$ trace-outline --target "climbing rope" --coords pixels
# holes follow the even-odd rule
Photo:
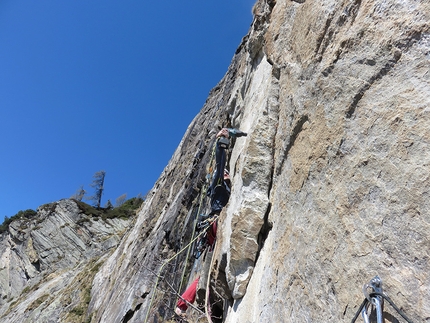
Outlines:
[[[216,146],[216,140],[215,142],[212,149],[207,169],[207,175],[205,183],[200,193],[200,197],[199,206],[197,211],[197,215],[194,220],[193,225],[193,227],[192,238],[195,234],[195,232],[201,208],[203,204],[203,201],[206,196],[207,191],[210,181],[211,175],[211,166],[210,164],[212,163],[215,152]],[[180,285],[178,290],[180,291],[182,287],[183,280],[185,276],[186,267],[187,267],[185,263],[181,277],[180,281]],[[185,260],[189,259],[190,249],[191,248],[188,248],[186,257]]]
[[[187,255],[185,259],[187,260],[189,256],[189,251],[191,246],[195,241],[206,233],[204,229],[203,231],[193,238],[191,240],[187,245],[170,258],[165,261],[161,266],[156,276],[156,281],[154,285],[151,298],[145,318],[144,323],[147,323],[154,298],[156,289],[158,285],[160,277],[161,277],[160,273],[161,273],[165,266],[177,257],[187,249]],[[195,235],[195,230],[197,221],[203,201],[203,200],[207,193],[208,181],[206,181],[204,186],[200,193],[200,201],[198,210],[197,215],[194,221],[192,237]],[[208,175],[210,175],[211,169],[210,164],[212,161],[215,153],[216,145],[216,140],[211,153],[210,159],[209,166],[207,170]],[[185,264],[181,279],[180,288],[182,288],[182,283],[185,273],[186,266]],[[211,176],[207,176],[207,180],[211,181],[210,180]]]
[[[211,314],[210,316],[209,307],[209,301],[210,301],[209,297],[209,293],[211,274],[211,270],[214,262],[214,258],[212,253],[211,262],[209,267],[209,271],[207,280],[206,284],[205,303],[205,313],[208,323],[212,323]]]
[[[160,274],[166,265],[187,249],[193,243],[201,236],[206,232],[203,231],[193,239],[183,248],[170,258],[165,261],[161,266],[157,274],[157,278],[154,286],[151,299],[146,316],[145,317],[145,323],[147,322],[149,314],[152,304],[155,294],[155,290],[158,284],[159,280],[161,276]]]
[[[368,295],[372,298],[379,296],[383,298],[396,310],[399,315],[409,323],[414,323],[413,321],[406,316],[404,312],[400,310],[388,296],[383,293],[379,292],[373,292]],[[351,323],[355,323],[357,318],[365,307],[369,302],[370,301],[366,298],[365,298],[359,308],[351,322]]]
[[[204,315],[204,312],[197,307],[193,304],[190,303],[180,295],[176,289],[167,281],[166,282],[167,284],[175,295],[182,300],[187,303],[187,305],[191,307],[198,312]],[[154,276],[157,276],[158,274],[150,269],[144,266],[147,270],[154,274]],[[161,275],[160,278],[162,278]]]
[[[208,185],[205,185],[202,191],[200,198],[199,206],[197,211],[197,215],[193,223],[193,228],[192,237],[194,237],[196,229],[197,223],[201,208],[204,196],[206,194],[207,186]],[[184,280],[186,268],[187,267],[185,263],[183,270],[180,281],[180,285],[178,289],[180,291],[182,288],[183,278]],[[191,250],[191,245],[189,245],[190,247],[188,248],[187,249],[187,253],[185,258],[186,260],[189,259],[190,250]],[[201,234],[197,235],[200,236],[200,235]]]

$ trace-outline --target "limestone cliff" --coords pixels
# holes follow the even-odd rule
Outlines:
[[[254,7],[254,19],[247,35],[243,38],[224,77],[211,92],[201,111],[191,123],[174,155],[149,194],[134,223],[110,256],[93,271],[90,299],[83,315],[88,322],[163,322],[172,318],[177,295],[195,275],[202,275],[202,268],[209,267],[211,294],[219,300],[222,318],[214,321],[237,322],[350,322],[364,297],[361,287],[377,274],[382,278],[384,291],[415,322],[430,321],[430,207],[429,203],[430,148],[430,3],[426,0],[258,0]],[[213,256],[194,262],[187,247],[192,240],[196,216],[207,211],[206,190],[216,132],[223,126],[232,126],[247,132],[249,136],[231,141],[228,163],[233,184],[230,200],[219,217],[218,238]],[[403,322],[394,309],[385,304],[386,322]],[[204,314],[189,308],[192,321],[202,320]],[[29,257],[27,273],[34,270]]]
[[[428,1],[307,1],[273,1],[259,2],[256,8],[256,17],[249,35],[248,66],[244,92],[239,80],[233,96],[236,104],[245,108],[240,120],[242,128],[251,134],[246,142],[235,146],[230,163],[235,168],[234,197],[227,210],[223,224],[222,242],[218,244],[220,256],[227,254],[226,275],[229,288],[235,300],[226,322],[268,322],[274,320],[274,314],[284,322],[349,322],[363,297],[361,286],[377,274],[383,279],[385,290],[415,322],[430,320],[429,275],[429,167],[430,19],[430,5]],[[392,315],[395,311],[387,305],[386,310]],[[265,239],[263,246],[259,237]]]

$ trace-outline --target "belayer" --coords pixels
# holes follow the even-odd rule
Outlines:
[[[195,302],[196,296],[196,290],[199,279],[199,277],[197,277],[181,296],[181,297],[177,302],[175,313],[179,316],[185,319],[186,311],[188,308],[188,304],[192,304]]]

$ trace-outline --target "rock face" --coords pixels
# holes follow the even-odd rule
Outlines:
[[[102,263],[103,259],[119,242],[131,220],[119,219],[104,219],[87,216],[81,208],[82,203],[71,200],[62,200],[58,202],[45,205],[38,209],[37,215],[12,222],[7,233],[2,235],[0,246],[0,293],[0,314],[2,322],[78,322],[79,315],[67,317],[68,312],[79,309],[83,301],[81,293],[89,293],[90,289],[85,285],[90,284],[95,273]]]
[[[422,1],[260,1],[256,6],[256,16],[249,35],[248,73],[246,83],[238,81],[234,98],[235,104],[244,107],[240,125],[251,134],[245,143],[236,143],[229,166],[234,167],[234,197],[228,207],[223,225],[222,243],[218,244],[219,259],[227,255],[226,278],[234,301],[226,322],[269,322],[280,316],[283,322],[350,322],[363,298],[361,287],[377,274],[382,278],[385,290],[414,321],[430,320],[429,277],[429,203],[427,197],[429,191],[430,61],[430,3]],[[397,314],[392,308],[385,307],[390,314]]]
[[[425,0],[300,0],[258,0],[254,7],[254,21],[235,54],[226,75],[211,92],[201,111],[189,126],[178,148],[149,195],[134,224],[103,264],[87,263],[85,271],[90,272],[91,290],[86,308],[82,308],[87,322],[162,322],[171,319],[177,296],[202,268],[208,267],[212,294],[219,298],[224,310],[223,318],[216,321],[235,322],[351,322],[364,297],[362,287],[378,274],[382,279],[384,292],[415,322],[430,321],[430,207],[429,202],[430,148],[430,3]],[[205,196],[212,160],[215,135],[222,126],[236,127],[248,133],[248,137],[232,140],[228,161],[233,184],[230,200],[220,216],[217,243],[212,257],[192,262],[191,251],[196,215],[207,212],[208,202]],[[19,245],[29,251],[9,293],[19,294],[25,275],[30,277],[45,265],[43,259],[54,261],[62,255],[52,246],[41,255],[32,251],[40,242],[34,236]],[[69,265],[77,264],[78,254],[85,254],[80,243],[75,243],[70,259],[61,260]],[[26,306],[28,315],[37,315],[38,311],[21,300],[7,319]],[[385,303],[386,321],[402,320],[393,308]],[[56,272],[50,283],[73,274]],[[189,308],[189,315],[198,320],[203,314]]]

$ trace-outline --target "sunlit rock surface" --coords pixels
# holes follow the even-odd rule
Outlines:
[[[79,317],[90,322],[162,322],[172,319],[178,292],[182,292],[189,281],[208,267],[212,294],[219,298],[225,314],[216,322],[351,322],[364,297],[362,286],[378,274],[382,279],[384,292],[415,322],[430,320],[429,252],[430,248],[429,166],[430,162],[430,5],[429,1],[407,0],[314,0],[288,1],[260,0],[253,6],[254,20],[234,55],[225,77],[212,90],[202,109],[189,126],[179,146],[148,196],[136,219],[112,253],[105,253],[100,262],[88,262],[85,270],[90,273],[90,293]],[[224,126],[239,128],[248,133],[247,137],[232,139],[228,162],[233,184],[231,199],[219,217],[218,238],[212,259],[202,257],[194,262],[189,248],[197,215],[208,212],[206,193],[213,156],[214,135]],[[68,239],[79,233],[65,231],[66,237],[57,243],[74,244],[69,258],[63,261],[56,247],[37,249],[44,241],[23,238],[14,224],[12,232],[26,253],[7,293],[18,295],[29,278],[35,277],[46,259],[69,266],[81,266],[77,259],[87,254],[83,249],[88,237],[83,232],[80,239]],[[7,319],[27,308],[27,315],[43,315],[39,305],[29,310],[29,301],[21,300]],[[77,272],[56,272],[48,281],[53,287],[57,280],[78,282]],[[204,319],[204,313],[189,308],[189,316],[195,321]],[[386,317],[401,319],[393,308],[385,304]],[[13,240],[7,252],[2,249],[2,260],[10,261]],[[50,287],[45,283],[45,292],[35,289],[42,297]],[[59,300],[55,299],[49,303],[54,307]]]

